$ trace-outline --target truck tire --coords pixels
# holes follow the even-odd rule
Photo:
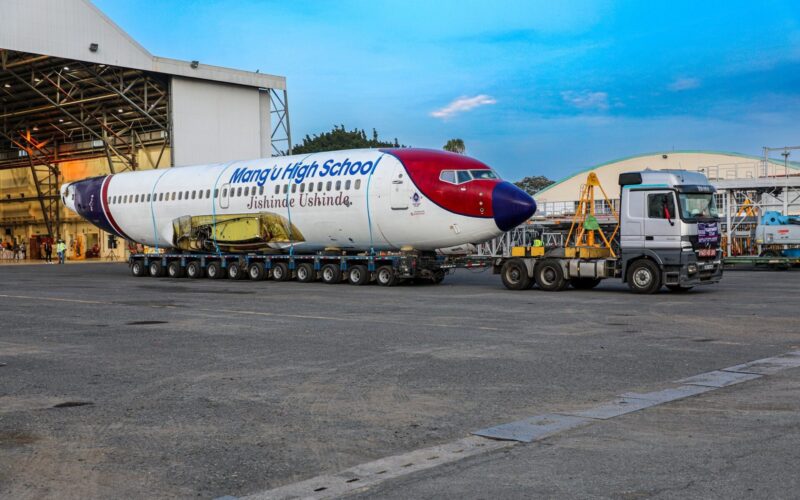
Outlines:
[[[210,279],[219,279],[225,277],[226,274],[223,270],[219,261],[212,261],[207,265],[206,270],[206,276]]]
[[[561,263],[556,259],[544,259],[537,264],[534,271],[536,283],[540,289],[548,291],[561,291],[567,288],[569,283],[565,278]]]
[[[148,274],[152,277],[160,277],[164,276],[164,270],[160,260],[152,260],[148,265]]]
[[[273,266],[272,271],[272,276],[275,281],[283,282],[291,279],[291,273],[289,269],[288,264],[284,262],[278,262]]]
[[[528,271],[525,262],[521,259],[514,258],[505,262],[501,268],[501,279],[506,288],[510,290],[522,290],[530,288],[531,283],[531,279],[528,275]]]
[[[325,284],[336,284],[341,283],[342,279],[342,272],[339,265],[330,263],[323,266],[320,273],[322,280]]]
[[[348,279],[349,283],[353,285],[360,286],[366,285],[370,282],[371,276],[367,266],[363,265],[354,265],[349,269],[348,274]]]
[[[145,268],[143,260],[137,259],[132,262],[130,267],[132,275],[136,277],[142,277],[146,275],[147,269]]]
[[[167,269],[167,273],[168,277],[173,278],[181,278],[185,275],[183,267],[181,265],[180,261],[173,261],[169,263]]]
[[[662,283],[661,271],[656,263],[648,259],[641,259],[633,262],[629,267],[627,273],[627,280],[629,287],[634,293],[645,294],[652,294],[657,292],[661,289]]]
[[[259,262],[254,262],[249,265],[247,271],[247,275],[250,280],[259,281],[265,279],[266,274],[263,263]]]
[[[304,283],[308,283],[313,282],[317,280],[317,272],[314,268],[312,264],[308,263],[299,264],[296,270],[297,280]]]
[[[376,272],[376,280],[379,285],[384,286],[393,286],[398,283],[398,279],[395,272],[393,267],[389,265],[385,265],[378,268]]]
[[[685,293],[689,291],[694,287],[690,286],[670,285],[669,285],[667,285],[667,287],[671,292],[678,293]]]
[[[431,280],[433,284],[440,284],[444,279],[446,275],[445,271],[441,269],[434,271],[433,276]]]
[[[245,270],[239,261],[233,261],[229,262],[226,268],[226,274],[229,279],[234,280],[238,280],[243,279],[246,275]]]
[[[582,290],[587,290],[592,289],[598,285],[601,281],[601,279],[593,278],[574,278],[569,280],[569,284],[575,289]]]
[[[200,263],[201,262],[197,260],[193,260],[188,262],[186,268],[186,274],[188,278],[193,279],[198,279],[203,277],[203,269]]]

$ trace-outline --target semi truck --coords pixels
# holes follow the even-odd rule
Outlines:
[[[699,285],[717,283],[723,275],[719,221],[714,199],[715,189],[703,174],[682,170],[644,170],[619,174],[620,206],[617,214],[594,173],[589,174],[565,244],[554,249],[542,246],[514,247],[509,257],[495,260],[493,268],[508,289],[521,290],[537,286],[541,290],[558,291],[568,288],[585,289],[595,288],[604,278],[621,279],[635,293],[654,294],[665,286],[673,292],[685,292]],[[616,218],[617,224],[609,234],[600,227],[595,216],[595,192],[601,191]]]

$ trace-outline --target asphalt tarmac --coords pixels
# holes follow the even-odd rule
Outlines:
[[[633,295],[622,283],[610,282],[590,291],[507,291],[491,272],[460,271],[440,285],[382,287],[266,282],[131,278],[124,264],[0,266],[0,498],[121,498],[246,496],[379,459],[462,439],[475,430],[544,413],[589,406],[627,392],[656,390],[684,377],[800,349],[800,324],[797,306],[800,271],[727,272],[721,283],[682,294]],[[366,498],[554,498],[797,497],[800,473],[800,368],[572,430],[535,443],[512,446],[380,483],[356,493]]]

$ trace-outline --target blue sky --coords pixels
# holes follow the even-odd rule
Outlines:
[[[512,181],[527,175],[544,175],[557,179],[585,167],[628,155],[661,150],[700,149],[760,154],[760,147],[800,144],[800,6],[794,1],[550,1],[258,1],[95,0],[95,4],[155,55],[287,76],[294,138],[327,130],[335,124],[380,131],[380,136],[413,146],[439,148],[452,136],[464,139],[469,154],[486,162]]]

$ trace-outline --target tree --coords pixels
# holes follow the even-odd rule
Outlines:
[[[519,181],[515,182],[514,184],[525,191],[529,194],[532,195],[553,184],[554,184],[554,181],[544,176],[528,176]]]
[[[406,147],[400,145],[396,137],[393,142],[383,141],[378,138],[378,133],[374,128],[372,131],[372,138],[368,139],[364,130],[353,129],[352,131],[346,130],[344,125],[334,126],[331,131],[312,136],[306,135],[301,145],[295,145],[292,149],[292,154],[306,154],[318,152],[348,149],[389,147]]]
[[[459,138],[455,138],[447,141],[447,142],[443,147],[444,150],[452,152],[459,154],[465,154],[466,148],[463,140]]]

